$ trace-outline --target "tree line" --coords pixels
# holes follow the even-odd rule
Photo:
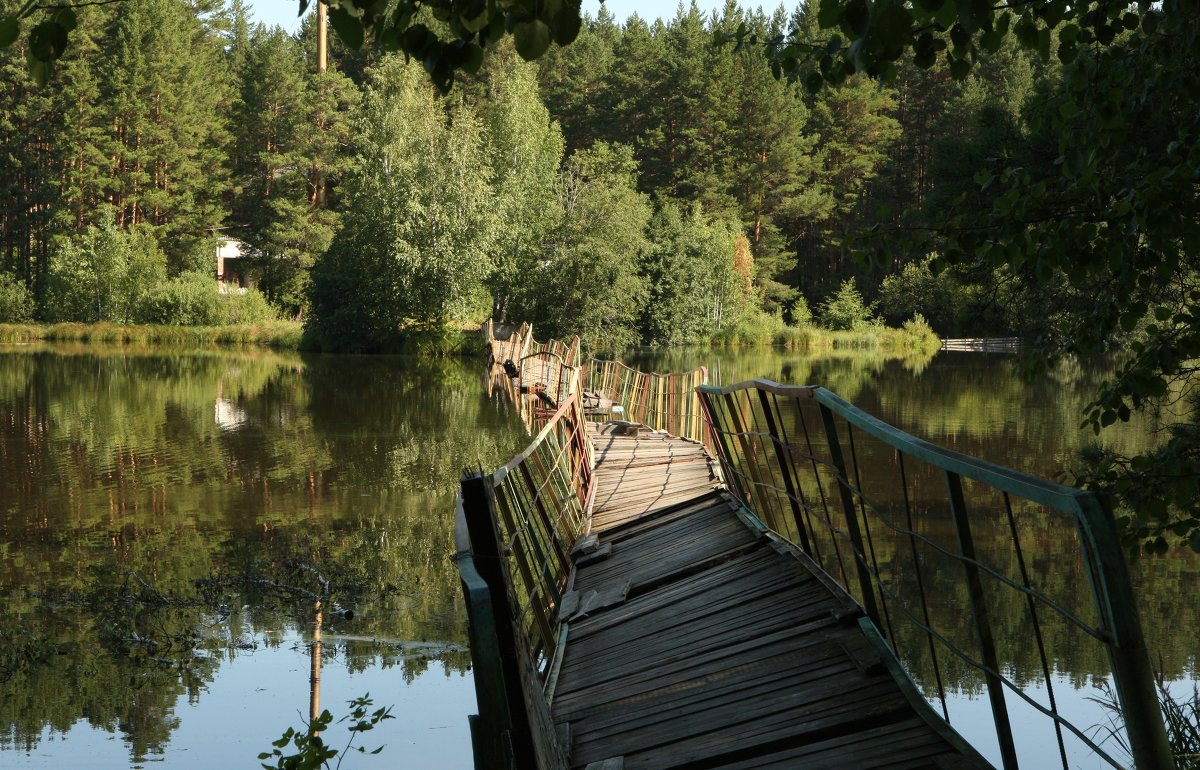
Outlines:
[[[537,65],[525,63],[507,40],[491,48],[479,72],[459,75],[456,89],[444,95],[400,57],[371,49],[355,52],[334,38],[330,70],[316,73],[311,24],[294,36],[250,23],[242,3],[138,0],[120,5],[79,7],[71,40],[44,87],[28,74],[22,40],[1,51],[0,129],[10,181],[0,192],[0,298],[6,320],[218,323],[262,318],[273,312],[308,320],[317,344],[334,349],[386,349],[401,328],[436,334],[482,316],[536,321],[548,334],[575,334],[609,345],[755,339],[814,319],[842,329],[925,314],[942,333],[1010,332],[1014,315],[995,310],[991,275],[950,286],[920,271],[921,260],[897,256],[894,266],[910,283],[860,273],[839,239],[891,203],[912,206],[912,187],[927,194],[944,179],[910,149],[961,135],[937,97],[950,83],[917,82],[924,108],[908,108],[918,97],[859,78],[815,97],[775,75],[764,51],[713,46],[713,38],[740,26],[797,34],[816,23],[809,8],[753,14],[732,3],[710,19],[693,6],[667,22],[617,21],[605,11],[586,21],[573,45],[551,48]],[[259,290],[232,310],[200,304],[219,237],[246,243],[244,264]],[[1021,95],[975,85],[977,102],[1019,104]],[[914,280],[930,299],[914,304]]]
[[[334,40],[330,72],[315,73],[311,27],[294,36],[251,25],[238,3],[138,0],[76,9],[71,36],[46,87],[38,87],[24,58],[35,38],[12,37],[1,50],[0,135],[7,183],[0,192],[0,299],[6,319],[220,322],[278,312],[307,320],[311,343],[326,349],[389,349],[403,333],[445,337],[449,329],[485,317],[533,321],[555,337],[579,333],[597,345],[786,339],[787,328],[812,324],[869,330],[882,320],[952,336],[1021,335],[1042,351],[1093,354],[1124,342],[1129,357],[1085,415],[1096,429],[1167,404],[1163,448],[1133,458],[1098,450],[1078,479],[1113,491],[1141,514],[1129,532],[1160,550],[1183,538],[1199,549],[1194,392],[1198,338],[1195,230],[1197,9],[1189,2],[1080,8],[1042,0],[1013,11],[930,2],[927,30],[910,15],[833,0],[770,13],[745,11],[732,1],[712,16],[684,7],[670,21],[584,19],[570,46],[528,49],[528,36],[489,35],[486,56],[456,64],[455,87],[381,46],[353,50]],[[210,250],[218,235],[238,236],[263,297],[212,303]]]

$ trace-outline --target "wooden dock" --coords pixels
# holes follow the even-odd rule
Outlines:
[[[890,663],[890,652],[859,625],[859,606],[791,544],[770,533],[717,486],[715,470],[701,445],[659,434],[623,437],[605,425],[591,433],[596,446],[596,502],[591,526],[610,554],[596,561],[584,556],[575,568],[564,604],[578,607],[571,617],[550,708],[572,767],[616,768],[719,767],[859,768],[984,767],[990,766],[944,725]]]
[[[1026,767],[1072,766],[1085,755],[1116,769],[1125,766],[1056,702],[1047,630],[1106,656],[1124,715],[1123,731],[1136,767],[1166,770],[1175,766],[1157,708],[1153,675],[1112,513],[1098,494],[1049,482],[930,444],[872,417],[824,388],[756,380],[720,388],[705,384],[706,370],[662,375],[635,371],[617,362],[580,363],[577,343],[536,343],[527,324],[499,341],[490,322],[483,331],[491,354],[522,349],[517,373],[502,380],[534,436],[528,447],[499,470],[464,474],[458,512],[456,557],[467,605],[479,716],[470,717],[476,766],[482,768],[887,768],[989,767],[988,762],[952,729],[945,663],[974,670],[986,694],[996,744],[983,740],[1006,770],[1018,770],[1026,726],[1010,718],[1010,703],[1023,702],[1043,716],[1059,747],[1058,759],[1025,756]],[[1049,592],[1046,569],[1089,575],[1093,603],[1073,611]],[[527,362],[555,365],[542,384],[564,395],[551,410],[531,403],[521,384]],[[1007,677],[1004,662],[1032,647],[1041,665],[1044,696]],[[628,422],[597,424],[588,388],[622,404]],[[929,580],[929,559],[960,565],[957,578]],[[1017,629],[993,621],[998,606],[1011,613],[1016,598],[1024,621]],[[976,548],[975,528],[1009,535],[1000,547]],[[920,693],[904,667],[926,665]],[[635,424],[648,422],[689,435],[682,439]],[[1047,558],[1044,543],[1067,543]]]

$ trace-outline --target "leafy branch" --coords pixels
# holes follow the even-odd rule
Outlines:
[[[262,767],[271,770],[338,770],[346,756],[352,752],[375,755],[383,751],[383,744],[369,751],[365,746],[353,746],[354,742],[361,734],[371,731],[382,721],[393,718],[390,706],[372,710],[373,702],[368,693],[348,702],[351,711],[335,724],[350,723],[347,728],[349,736],[344,747],[339,750],[330,746],[321,735],[334,723],[332,714],[326,709],[313,721],[305,723],[300,730],[290,727],[276,740],[272,742],[273,750],[257,755]],[[289,747],[296,749],[295,753],[285,754]]]

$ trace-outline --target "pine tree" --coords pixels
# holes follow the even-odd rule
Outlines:
[[[302,44],[277,27],[269,30],[258,27],[251,36],[239,76],[240,95],[234,115],[239,131],[233,151],[233,173],[238,190],[229,220],[249,248],[246,261],[260,288],[273,303],[295,316],[305,307],[308,272],[317,256],[329,247],[339,217],[325,206],[313,188],[312,167],[317,162],[325,172],[341,167],[335,162],[340,153],[328,146],[329,137],[345,131],[344,109],[329,97],[338,84],[337,75],[308,75]]]
[[[852,76],[839,86],[825,88],[810,99],[810,128],[818,136],[816,157],[820,165],[820,180],[832,203],[823,212],[825,217],[804,222],[794,236],[798,246],[797,282],[812,295],[823,296],[832,292],[852,268],[849,252],[840,245],[844,237],[855,229],[865,211],[863,205],[870,190],[870,184],[879,172],[900,132],[900,127],[893,115],[895,104],[894,92],[863,76]],[[801,39],[816,39],[816,9],[810,1],[794,18],[793,35]]]
[[[567,47],[553,46],[539,64],[539,75],[544,102],[549,111],[561,125],[568,153],[587,147],[604,138],[598,130],[602,123],[602,97],[608,88],[608,78],[616,60],[614,49],[621,33],[611,13],[602,5],[596,20],[588,18],[577,40]]]
[[[115,208],[118,226],[129,227],[144,223],[152,226],[175,270],[209,265],[212,233],[224,217],[222,198],[226,192],[225,165],[226,117],[223,113],[225,81],[212,75],[222,69],[215,35],[197,15],[196,9],[180,0],[142,0],[121,8],[107,31],[101,66],[106,71],[104,98],[113,135],[103,148],[113,164],[106,197]]]

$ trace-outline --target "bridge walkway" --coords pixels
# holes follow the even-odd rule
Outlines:
[[[591,525],[600,549],[577,560],[560,613],[568,626],[561,662],[552,684],[551,714],[574,768],[724,767],[853,768],[990,767],[932,712],[904,675],[855,602],[794,546],[769,531],[720,488],[714,467],[700,444],[659,434],[621,435],[622,428],[608,424],[589,431],[596,450],[596,494]]]

